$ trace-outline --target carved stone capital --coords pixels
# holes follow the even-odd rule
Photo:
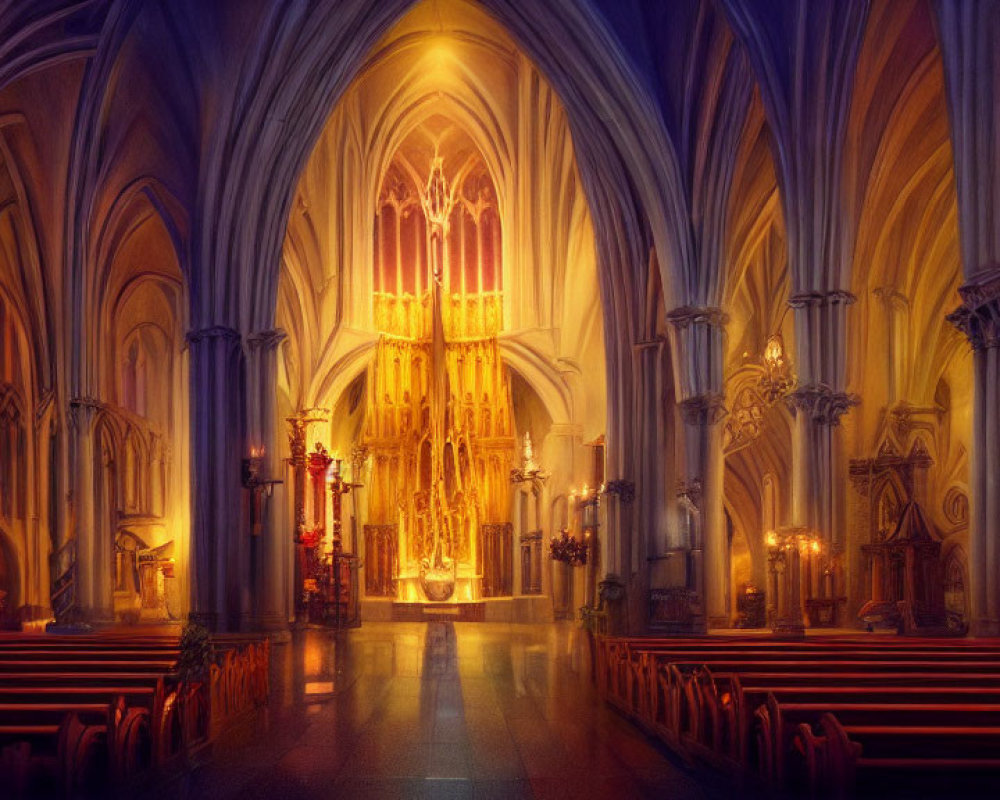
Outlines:
[[[809,386],[801,387],[787,396],[793,408],[808,414],[814,423],[833,426],[838,425],[841,417],[845,413],[853,406],[859,404],[860,398],[856,395],[844,392],[838,392],[827,386],[814,384]]]
[[[699,509],[702,493],[702,484],[700,480],[696,478],[691,480],[678,480],[676,484],[676,492],[679,499],[693,510]]]
[[[190,344],[197,344],[209,339],[225,339],[232,341],[239,342],[242,338],[240,333],[234,329],[224,326],[212,326],[187,332],[186,337],[186,341]]]
[[[793,308],[801,308],[831,305],[850,305],[856,301],[856,297],[853,293],[843,290],[809,290],[795,293],[789,297],[788,304]]]
[[[269,330],[257,332],[250,334],[246,337],[246,343],[248,348],[265,350],[277,348],[287,337],[287,333],[282,329],[278,328]]]
[[[101,401],[92,397],[75,397],[70,400],[69,407],[69,416],[70,424],[78,431],[82,431],[88,429],[97,415],[104,407]]]
[[[688,425],[713,425],[723,419],[727,412],[724,403],[724,395],[711,393],[689,397],[681,401],[679,405],[683,421]]]
[[[681,306],[670,311],[666,316],[667,320],[680,331],[693,325],[704,325],[719,328],[724,327],[728,321],[728,315],[719,307],[706,306],[702,307],[690,306]]]
[[[946,318],[966,335],[974,351],[1000,347],[1000,264],[980,271],[966,284],[958,289],[964,303]]]

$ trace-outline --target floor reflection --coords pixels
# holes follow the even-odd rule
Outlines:
[[[706,797],[706,790],[630,724],[598,702],[590,683],[586,644],[580,631],[572,625],[505,625],[437,622],[429,623],[374,623],[338,636],[319,630],[298,631],[291,642],[273,647],[271,705],[256,730],[239,731],[217,747],[209,762],[160,787],[151,797],[210,798],[452,798],[553,798]]]

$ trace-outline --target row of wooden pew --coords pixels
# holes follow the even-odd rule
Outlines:
[[[672,639],[604,637],[595,641],[595,678],[599,691],[608,701],[684,757],[725,771],[741,786],[761,785],[771,792],[820,797],[848,797],[892,788],[902,795],[915,787],[920,796],[932,796],[936,790],[1000,791],[1000,640],[905,640],[894,637],[818,637],[792,642],[771,639],[710,636]]]
[[[177,635],[121,635],[55,636],[35,634],[1,634],[0,639],[0,786],[4,797],[74,796],[106,796],[110,791],[125,792],[157,770],[169,769],[207,743],[242,711],[267,703],[269,650],[268,642],[235,637],[214,640],[218,662],[211,666],[206,681],[181,681],[176,671],[180,643]]]

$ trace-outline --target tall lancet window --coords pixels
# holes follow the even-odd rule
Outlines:
[[[502,238],[496,187],[482,157],[467,138],[451,132],[431,145],[424,136],[411,136],[392,160],[384,176],[379,192],[374,229],[373,276],[376,327],[380,332],[418,339],[427,333],[421,327],[429,317],[429,291],[436,257],[445,301],[443,311],[446,332],[455,339],[496,334],[502,327]],[[444,224],[430,216],[444,211]]]

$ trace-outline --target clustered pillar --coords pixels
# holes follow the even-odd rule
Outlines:
[[[74,535],[76,542],[76,599],[80,615],[88,622],[110,622],[113,616],[111,579],[112,559],[106,525],[100,525],[97,476],[104,475],[104,465],[100,463],[101,455],[96,436],[97,421],[100,410],[99,402],[90,398],[75,398],[70,405],[70,429],[75,465],[73,473],[72,506]]]
[[[725,411],[722,389],[722,375],[725,316],[719,308],[681,307],[667,315],[676,333],[681,392],[680,407],[684,427],[683,468],[677,487],[678,500],[688,521],[688,546],[687,584],[700,607],[690,622],[694,630],[704,630],[706,625],[721,626],[728,625],[726,557],[726,540],[723,503],[723,484],[724,464],[721,433]]]
[[[845,544],[841,506],[843,487],[838,428],[841,418],[859,399],[844,390],[846,378],[847,309],[855,300],[854,295],[843,290],[799,292],[791,297],[789,303],[795,314],[798,386],[789,399],[794,416],[791,518],[793,525],[813,533],[821,544],[825,567],[834,577],[834,583],[822,582],[823,592],[830,591],[835,596],[844,592],[837,577]]]
[[[191,560],[192,582],[192,614],[196,620],[213,630],[243,630],[250,626],[249,548],[241,526],[241,506],[233,500],[241,496],[241,462],[245,449],[245,422],[246,404],[245,361],[240,333],[228,327],[213,327],[189,332],[192,433],[192,505],[193,515]]]
[[[974,411],[971,468],[972,496],[971,500],[970,559],[972,633],[982,636],[1000,636],[1000,446],[1000,297],[1000,265],[981,271],[959,290],[964,303],[948,318],[967,335],[972,346],[974,362]]]

